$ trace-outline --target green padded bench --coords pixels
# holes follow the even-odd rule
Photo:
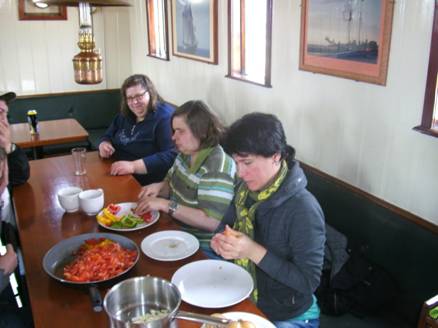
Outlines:
[[[9,117],[10,123],[15,123],[26,122],[27,118],[27,111],[31,109],[37,110],[39,120],[50,120],[68,118],[74,118],[86,129],[89,134],[89,139],[87,143],[76,143],[48,146],[44,147],[44,154],[55,154],[68,152],[72,147],[79,146],[86,146],[94,150],[98,148],[98,141],[110,124],[112,120],[119,111],[120,105],[120,89],[112,89],[87,92],[82,92],[42,95],[20,97],[10,104]]]
[[[393,313],[387,313],[383,316],[359,319],[349,314],[339,317],[321,316],[321,327],[335,327],[339,328],[348,327],[356,328],[369,327],[415,327],[418,319],[423,302],[438,293],[438,227],[355,188],[308,166],[303,165],[308,181],[308,188],[315,196],[322,206],[327,222],[348,237],[350,248],[356,249],[366,246],[364,255],[372,262],[381,266],[394,277],[400,289],[400,297],[395,301]]]

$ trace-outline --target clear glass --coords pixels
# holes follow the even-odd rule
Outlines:
[[[86,148],[84,147],[76,147],[78,148],[73,148],[71,151],[73,159],[74,165],[74,174],[77,175],[85,175],[86,173]]]

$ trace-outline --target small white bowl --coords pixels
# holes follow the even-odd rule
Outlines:
[[[70,213],[78,211],[80,206],[79,201],[79,195],[82,191],[82,189],[78,187],[72,186],[71,187],[67,187],[62,189],[58,191],[58,194],[57,194],[60,205],[66,212]]]

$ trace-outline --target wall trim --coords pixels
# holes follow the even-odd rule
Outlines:
[[[78,91],[64,92],[56,93],[36,94],[19,96],[18,95],[16,99],[28,99],[35,98],[52,97],[72,95],[81,94],[88,94],[105,93],[111,91],[118,91],[121,89],[117,88],[112,88],[114,89],[104,89],[96,90]]]
[[[371,201],[395,213],[404,219],[412,222],[438,235],[438,226],[433,223],[426,220],[416,215],[394,205],[360,189],[341,180],[330,175],[315,168],[300,161],[300,165],[306,170],[310,171],[315,174],[331,182],[349,190],[350,191]]]

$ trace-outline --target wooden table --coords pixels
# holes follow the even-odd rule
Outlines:
[[[23,148],[33,148],[34,154],[34,158],[37,158],[37,147],[74,142],[86,141],[88,137],[88,133],[80,124],[76,119],[69,118],[67,119],[62,119],[46,121],[41,121],[38,123],[39,129],[39,133],[34,135],[30,134],[28,123],[18,123],[10,125],[12,142]]]
[[[87,174],[83,176],[75,176],[71,156],[54,157],[30,162],[32,175],[28,182],[14,189],[14,203],[16,210],[18,227],[26,271],[26,277],[35,327],[109,327],[109,322],[104,311],[99,313],[93,312],[87,290],[60,283],[49,277],[42,268],[42,260],[45,253],[60,240],[87,232],[108,231],[99,227],[94,217],[90,217],[80,212],[68,214],[63,211],[57,200],[57,193],[61,188],[72,185],[79,186],[84,189],[95,188],[103,188],[105,193],[105,204],[132,201],[136,201],[141,186],[130,176],[112,176],[108,174],[111,161],[99,159],[97,152],[87,153]],[[206,257],[199,251],[187,259],[171,262],[162,262],[150,259],[142,253],[138,262],[125,278],[150,274],[170,280],[174,272],[184,264]],[[166,214],[160,213],[160,220],[153,225],[144,229],[122,234],[136,242],[138,246],[147,235],[162,230],[177,229],[178,225]],[[191,306],[183,302],[181,309],[194,312],[205,313],[236,311],[252,312],[264,316],[249,299],[231,307],[220,309],[205,309]],[[195,323],[179,320],[179,326],[185,328],[201,326]],[[100,290],[103,297],[110,286],[101,286]]]

